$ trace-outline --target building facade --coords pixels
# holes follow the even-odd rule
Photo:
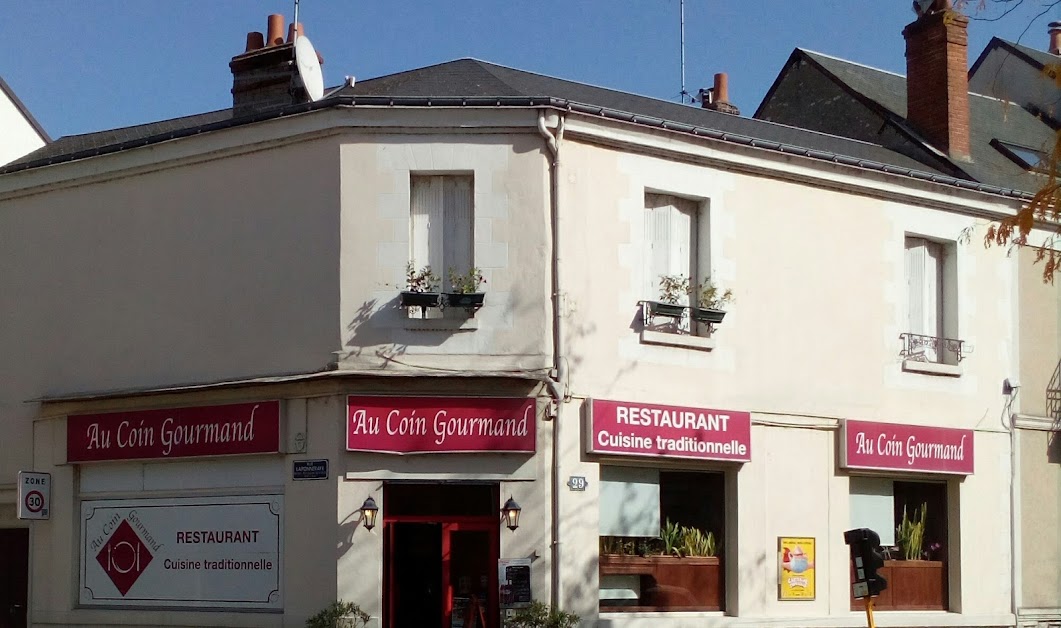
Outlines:
[[[1016,210],[1022,195],[957,177],[883,146],[734,116],[721,90],[710,98],[718,111],[643,98],[466,59],[349,85],[314,103],[242,97],[258,109],[219,112],[135,128],[85,159],[75,138],[63,138],[0,173],[0,234],[7,273],[0,275],[3,355],[0,478],[28,471],[50,474],[49,518],[25,521],[27,488],[0,483],[0,530],[27,543],[4,577],[27,581],[26,614],[14,626],[298,626],[337,598],[358,603],[378,627],[499,625],[512,609],[534,599],[577,613],[586,626],[860,626],[866,619],[853,595],[845,529],[872,527],[891,548],[877,621],[890,626],[1014,626],[1014,440],[1004,415],[1013,400],[1000,386],[1020,374],[1026,337],[1019,260],[959,239],[963,231]],[[254,37],[232,64],[236,82],[291,57],[291,43],[260,47]]]

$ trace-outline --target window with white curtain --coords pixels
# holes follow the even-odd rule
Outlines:
[[[660,277],[667,275],[682,275],[690,278],[691,285],[697,285],[700,280],[697,270],[698,213],[700,204],[696,201],[666,194],[646,193],[645,198],[644,230],[645,234],[645,258],[642,292],[644,299],[656,301],[660,299]],[[680,303],[688,305],[688,298],[683,298]]]
[[[954,261],[954,245],[915,236],[906,236],[905,241],[905,266],[907,289],[907,309],[906,332],[926,338],[909,340],[906,358],[925,362],[955,363],[958,355],[944,342],[943,338],[956,338],[954,284],[956,280]]]
[[[411,179],[410,224],[411,261],[416,270],[429,266],[441,282],[440,289],[445,291],[450,289],[449,276],[450,270],[460,275],[467,274],[474,264],[474,240],[473,177],[469,175],[413,175]],[[421,315],[419,308],[409,308],[410,315]]]

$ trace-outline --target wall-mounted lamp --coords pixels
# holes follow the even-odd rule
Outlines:
[[[506,525],[511,530],[515,530],[518,526],[519,519],[522,508],[518,504],[511,496],[505,503],[501,510],[502,518]]]
[[[370,495],[363,503],[360,510],[363,518],[364,526],[366,530],[371,530],[375,527],[376,519],[379,509],[374,500]]]

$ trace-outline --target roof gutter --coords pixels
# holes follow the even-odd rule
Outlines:
[[[547,107],[712,139],[724,142],[845,165],[1024,201],[1031,201],[1033,194],[1019,190],[989,185],[945,175],[856,158],[836,153],[771,141],[694,125],[551,97],[406,97],[384,96],[335,96],[325,99],[156,135],[84,151],[12,165],[0,169],[0,176],[29,169],[114,153],[162,142],[253,123],[282,118],[340,106],[405,107],[498,107],[508,108]]]

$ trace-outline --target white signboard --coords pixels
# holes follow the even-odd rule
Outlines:
[[[51,478],[50,474],[24,471],[19,471],[18,476],[18,491],[17,502],[19,519],[38,520],[45,520],[50,519],[50,496]]]
[[[283,495],[235,497],[112,500],[84,501],[81,507],[81,549],[80,600],[81,605],[134,606],[281,610]]]

